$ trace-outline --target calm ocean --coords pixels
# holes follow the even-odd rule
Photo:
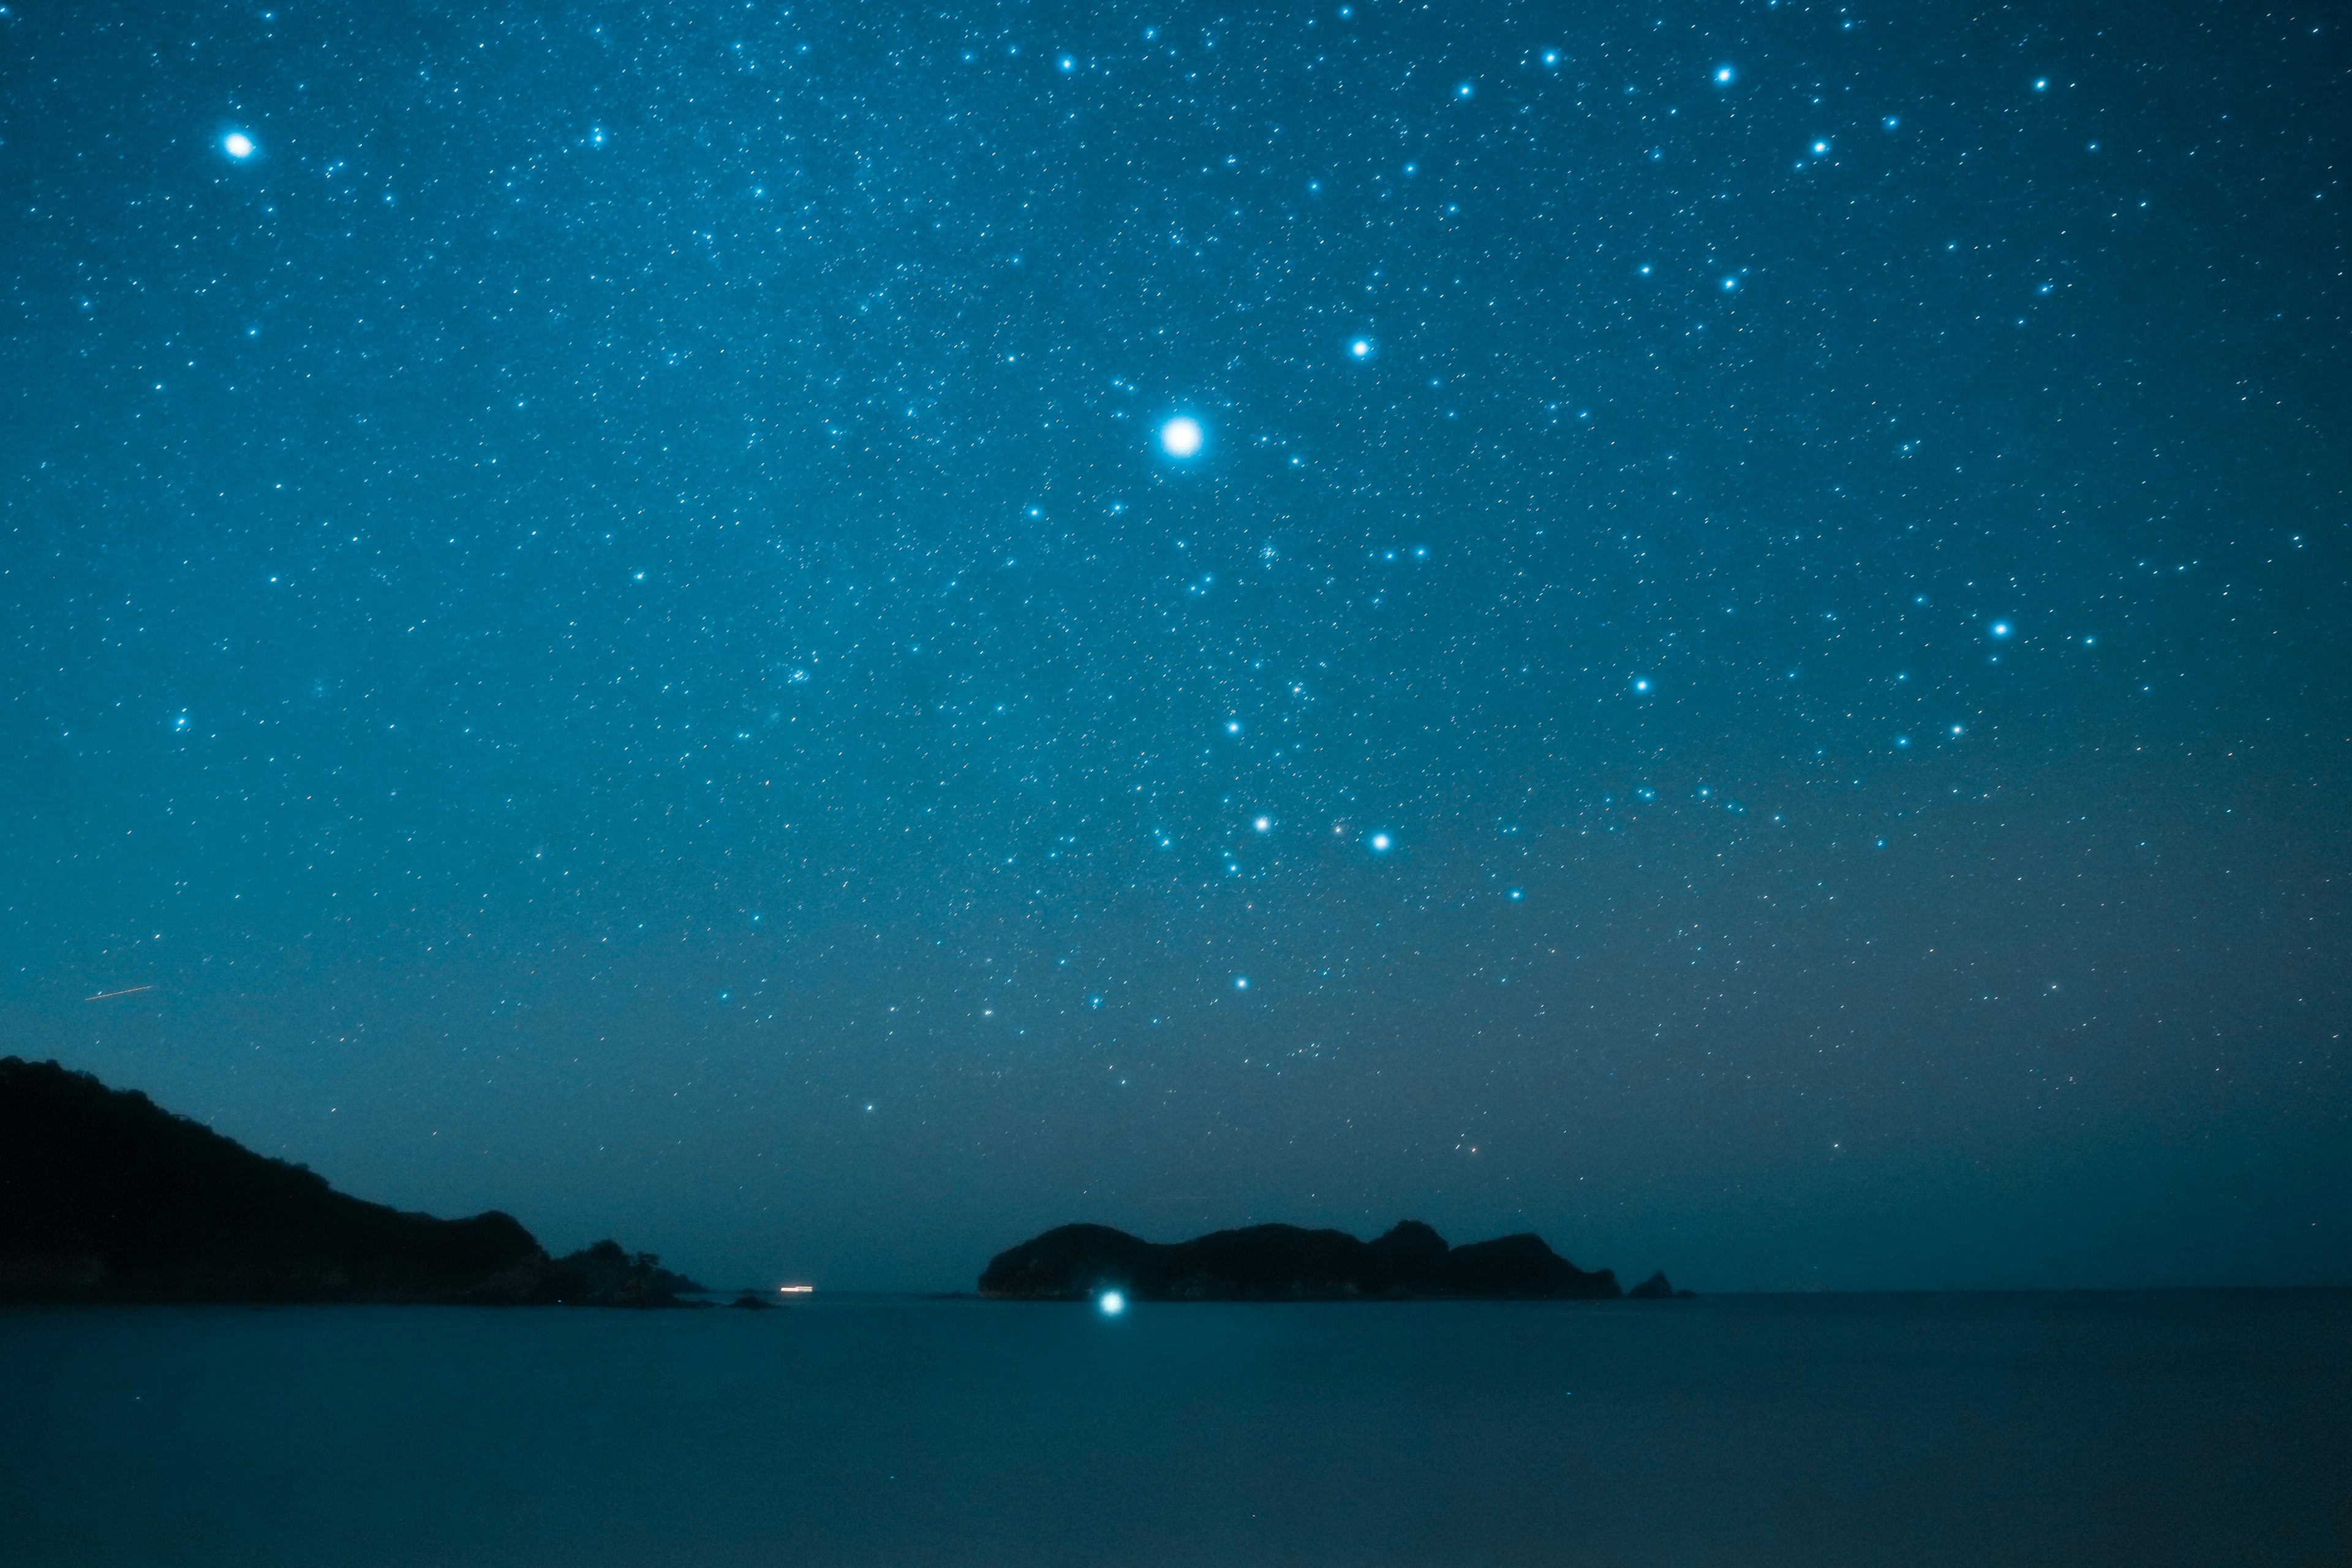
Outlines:
[[[2352,1559],[2352,1293],[2289,1292],[1707,1299],[1664,1304],[1138,1305],[1115,1321],[1083,1307],[887,1299],[827,1299],[771,1313],[348,1309],[5,1310],[0,1327],[0,1563],[31,1564],[1178,1564],[2341,1563]]]

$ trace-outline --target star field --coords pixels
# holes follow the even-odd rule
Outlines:
[[[2347,429],[2344,46],[2327,13],[1746,5],[1585,10],[1356,3],[1282,8],[659,5],[431,11],[1,9],[6,420],[0,426],[5,1049],[97,1071],[365,1194],[449,1213],[500,1205],[563,1246],[612,1231],[710,1277],[958,1289],[994,1248],[1070,1218],[1169,1237],[1248,1220],[1544,1234],[1572,1258],[1727,1288],[2340,1279],[2347,1251]]]

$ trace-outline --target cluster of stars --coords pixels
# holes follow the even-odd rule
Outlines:
[[[2242,931],[2270,931],[2305,1001],[2263,1015],[2261,1049],[2307,1050],[2334,995],[2326,784],[2341,773],[2326,594],[2340,574],[2341,284],[2329,213],[2343,177],[2295,76],[2210,59],[2158,104],[2115,64],[2145,45],[2037,27],[1982,73],[1889,67],[1979,58],[1932,19],[1911,39],[1785,5],[1692,24],[1610,10],[1529,37],[1475,7],[1155,17],[1055,32],[1014,11],[894,21],[822,3],[659,23],[605,16],[565,46],[495,28],[457,47],[287,16],[205,41],[203,94],[132,88],[188,42],[141,19],[73,42],[28,15],[68,86],[26,79],[8,229],[16,384],[8,674],[21,821],[6,853],[24,1048],[86,1049],[38,987],[96,996],[151,974],[178,1032],[102,1047],[194,1075],[262,1053],[299,1063],[255,1092],[290,1121],[312,1083],[457,1100],[519,1082],[615,1123],[675,1093],[717,1142],[831,1150],[794,1206],[856,1205],[849,1149],[931,1151],[992,1199],[1034,1204],[1064,1168],[1182,1170],[1276,1071],[1324,1084],[1248,1150],[1270,1191],[1319,1192],[1318,1161],[1404,1193],[1475,1114],[1493,1214],[1541,1199],[1593,1122],[1745,1130],[1791,1117],[1813,1150],[1849,1105],[2042,1138],[2004,1053],[2184,1065],[2200,1051],[2157,982],[2236,998]],[[2231,904],[2189,930],[2160,879],[2186,865]],[[2001,986],[2027,943],[2083,980]],[[1669,1131],[1665,1165],[1706,1166],[1722,1147]],[[1129,1143],[1087,1140],[1112,1083]],[[2244,59],[2291,57],[2249,20]]]

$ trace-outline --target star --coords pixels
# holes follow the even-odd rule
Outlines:
[[[231,132],[223,139],[222,147],[232,158],[241,161],[250,158],[257,151],[257,145],[248,135],[241,132]]]
[[[1179,416],[1167,421],[1160,429],[1159,437],[1162,449],[1170,456],[1180,459],[1193,457],[1201,450],[1204,441],[1204,432],[1199,422],[1191,416]]]

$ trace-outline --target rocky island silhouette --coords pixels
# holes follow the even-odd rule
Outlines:
[[[649,1254],[606,1240],[562,1258],[551,1257],[519,1221],[497,1210],[457,1220],[401,1211],[337,1192],[308,1167],[260,1155],[133,1090],[111,1089],[92,1075],[14,1057],[0,1058],[0,1302],[400,1302],[656,1308],[705,1305],[680,1297],[709,1293]],[[1529,1233],[1452,1247],[1431,1226],[1408,1219],[1370,1243],[1340,1231],[1267,1224],[1159,1245],[1100,1225],[1066,1225],[995,1256],[978,1282],[985,1298],[1082,1300],[1113,1289],[1136,1300],[1307,1300],[1408,1299],[1658,1300],[1678,1295],[1661,1272],[1626,1291],[1610,1269],[1581,1270]],[[773,1306],[756,1290],[742,1290],[736,1307]]]
[[[1610,1269],[1581,1270],[1532,1233],[1454,1247],[1425,1223],[1407,1219],[1369,1244],[1346,1232],[1271,1224],[1216,1232],[1176,1244],[1154,1244],[1105,1226],[1080,1224],[1060,1226],[995,1256],[978,1280],[984,1298],[1057,1300],[1086,1300],[1112,1289],[1133,1300],[1307,1300],[1452,1299],[1603,1300],[1670,1298],[1678,1295],[1661,1272],[1626,1292]]]
[[[110,1089],[93,1076],[13,1057],[0,1058],[0,1301],[352,1301],[677,1308],[695,1283],[608,1239],[563,1258],[551,1258],[520,1222],[497,1210],[455,1221],[400,1211],[339,1193],[308,1168],[259,1155],[194,1121],[160,1109],[142,1093]]]

